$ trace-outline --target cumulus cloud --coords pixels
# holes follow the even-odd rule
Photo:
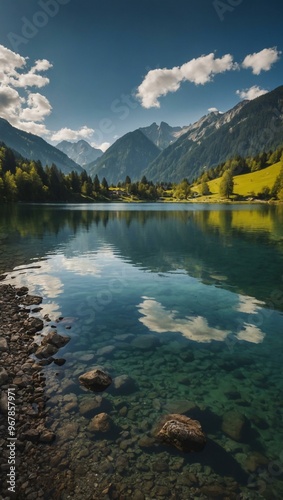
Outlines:
[[[46,126],[42,123],[47,116],[51,113],[52,108],[47,98],[39,93],[30,91],[33,88],[41,88],[49,83],[49,79],[38,72],[46,71],[52,67],[51,63],[45,59],[37,60],[31,69],[27,69],[27,59],[1,45],[0,46],[0,116],[6,119],[13,125],[19,128],[39,135],[48,133]]]
[[[138,86],[137,96],[144,108],[160,107],[159,97],[167,95],[170,92],[175,92],[179,89],[182,82],[188,81],[197,85],[203,85],[211,81],[215,75],[221,73],[235,69],[239,66],[233,62],[233,55],[227,54],[220,58],[216,58],[214,52],[210,54],[195,58],[184,64],[178,67],[150,70],[139,87]]]
[[[81,139],[86,139],[91,137],[94,132],[94,129],[92,129],[86,126],[82,126],[79,130],[75,130],[68,128],[63,128],[56,132],[52,134],[51,139],[53,141],[64,141],[62,140],[75,141]]]
[[[279,60],[281,53],[276,47],[272,48],[266,48],[257,53],[250,54],[246,56],[242,64],[242,68],[251,68],[254,75],[259,75],[263,71],[269,71],[274,63],[275,63]]]
[[[262,89],[259,86],[255,85],[251,87],[246,89],[241,90],[237,90],[236,93],[241,99],[248,100],[252,100],[258,97],[267,93],[268,93],[268,90]]]
[[[40,89],[49,84],[50,79],[41,73],[50,70],[53,66],[51,62],[46,59],[37,59],[32,67],[28,67],[28,58],[23,57],[2,45],[0,45],[0,116],[8,121],[14,126],[20,129],[40,136],[55,137],[58,141],[65,138],[75,140],[81,138],[90,138],[95,131],[85,126],[76,131],[66,128],[56,132],[50,132],[43,121],[52,113],[52,107],[47,97],[38,92],[34,92],[34,89]]]
[[[30,93],[26,101],[27,107],[23,109],[20,114],[20,120],[40,122],[43,121],[46,116],[50,115],[52,108],[47,98],[39,93]]]
[[[212,107],[208,109],[209,114],[210,113],[217,112],[218,114],[219,110],[215,107]]]
[[[6,85],[0,84],[0,115],[1,117],[11,121],[11,122],[17,120],[17,118],[21,109],[22,104],[23,100],[20,96],[16,90]]]
[[[103,142],[102,144],[94,143],[95,142],[91,143],[91,146],[98,149],[102,150],[104,152],[109,148],[111,144],[108,142]]]

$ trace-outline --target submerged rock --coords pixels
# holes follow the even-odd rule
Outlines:
[[[59,334],[55,331],[51,331],[44,337],[41,343],[43,345],[50,344],[58,348],[64,347],[70,340],[70,337],[66,336],[63,336]]]
[[[163,442],[171,445],[183,452],[189,452],[202,451],[206,443],[206,437],[199,422],[183,415],[177,414],[169,414],[164,416],[158,426],[156,432],[156,437]]]
[[[132,347],[142,350],[147,351],[145,350],[150,350],[154,348],[158,345],[159,345],[159,339],[155,336],[151,334],[142,334],[144,335],[137,336],[131,343]]]
[[[250,426],[248,421],[246,417],[242,414],[238,412],[234,411],[230,411],[225,413],[223,417],[222,426],[222,431],[228,436],[232,439],[236,441],[242,441],[245,437]]]
[[[85,373],[79,377],[79,382],[87,388],[94,391],[102,391],[106,389],[112,382],[112,378],[106,373],[100,369],[98,368],[97,368]]]
[[[93,396],[85,398],[80,402],[79,407],[80,414],[86,417],[94,411],[100,408],[102,404],[102,398],[101,396],[97,396],[93,398]]]
[[[35,356],[40,359],[43,358],[49,358],[51,357],[58,352],[58,348],[52,345],[47,344],[49,345],[44,345],[39,347],[35,353]]]
[[[101,413],[92,418],[92,419],[88,426],[88,430],[91,432],[100,432],[104,433],[110,431],[110,430],[112,426],[112,420],[110,416],[106,413]]]
[[[113,384],[116,391],[122,394],[126,393],[127,394],[128,394],[137,390],[137,386],[135,382],[130,376],[126,375],[122,375],[115,377],[113,380]]]

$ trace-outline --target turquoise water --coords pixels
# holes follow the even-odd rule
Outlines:
[[[71,336],[71,342],[57,354],[67,360],[62,368],[52,364],[46,367],[48,424],[55,432],[54,454],[59,453],[65,469],[70,469],[74,476],[74,490],[63,498],[101,498],[110,483],[119,498],[238,498],[283,498],[282,356],[283,332],[283,206],[250,205],[137,204],[129,205],[106,205],[32,206],[24,205],[2,210],[0,218],[1,271],[9,271],[6,280],[18,286],[27,285],[31,293],[43,295],[42,315],[48,314],[57,331]],[[152,432],[160,417],[167,413],[182,413],[199,420],[208,437],[207,446],[202,453],[188,455],[152,442]],[[121,378],[99,397],[95,408],[93,394],[83,389],[78,382],[79,375],[98,365],[106,369],[114,379],[123,375],[127,383],[120,385]],[[104,411],[112,418],[111,430],[104,434],[91,431],[89,425],[92,417]],[[232,434],[240,419],[242,424],[238,434]],[[84,405],[93,405],[87,413]]]

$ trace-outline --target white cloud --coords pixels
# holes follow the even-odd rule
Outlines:
[[[17,120],[17,118],[21,109],[22,104],[23,100],[20,96],[16,90],[6,85],[0,84],[0,116],[12,122],[13,121]]]
[[[281,53],[276,47],[272,48],[266,48],[261,51],[257,53],[250,54],[246,56],[242,64],[242,68],[251,68],[254,75],[259,75],[263,71],[269,71],[274,63],[275,63],[279,60]]]
[[[14,126],[22,130],[41,136],[52,137],[53,140],[61,140],[64,138],[75,140],[81,138],[90,138],[94,131],[86,126],[81,127],[80,130],[62,129],[57,132],[51,132],[43,122],[51,113],[52,107],[47,97],[37,92],[33,92],[32,89],[37,88],[41,88],[49,84],[49,78],[40,74],[52,68],[52,64],[46,59],[40,59],[35,61],[34,65],[28,68],[28,58],[23,57],[0,44],[0,116],[8,121]]]
[[[92,142],[91,145],[92,147],[102,150],[104,152],[112,145],[108,142],[105,142],[101,144],[96,143]]]
[[[229,54],[224,55],[222,58],[215,58],[215,53],[211,53],[205,56],[202,56],[196,59],[193,59],[187,63],[181,66],[181,72],[183,76],[183,80],[186,80],[196,84],[196,85],[200,84],[204,85],[206,83],[211,81],[214,75],[229,71],[238,67],[233,62],[233,56]]]
[[[36,73],[34,72],[46,71],[52,68],[54,66],[48,60],[44,59],[43,60],[39,60],[35,61],[35,65],[32,67],[31,72]]]
[[[41,137],[44,136],[48,137],[50,133],[45,124],[42,124],[31,121],[30,122],[18,120],[16,124],[13,125],[20,129],[32,134],[37,135]],[[12,123],[10,119],[10,123]]]
[[[26,121],[31,121],[40,122],[44,120],[46,116],[50,115],[52,108],[47,98],[39,93],[29,93],[27,100],[27,107],[23,109],[20,114],[20,119]]]
[[[16,77],[11,77],[9,82],[13,87],[20,88],[35,87],[40,88],[46,86],[50,81],[47,77],[43,77],[42,75],[35,74],[31,69],[30,71],[24,74],[17,74]]]
[[[15,53],[9,49],[8,49],[2,45],[0,45],[0,79],[2,83],[3,81],[4,75],[9,74],[16,74],[16,69],[21,68],[26,65],[26,58],[23,57],[18,54]]]
[[[45,59],[36,61],[34,66],[30,69],[26,68],[28,59],[21,56],[0,44],[0,116],[6,119],[14,126],[24,130],[30,132],[40,135],[49,133],[46,127],[42,122],[51,112],[52,108],[47,98],[39,93],[31,92],[30,88],[39,88],[49,84],[49,79],[37,73],[45,71],[52,67],[51,63]]]
[[[218,114],[219,110],[215,107],[212,107],[208,109],[208,112],[211,113],[217,112]]]
[[[258,97],[267,93],[268,93],[268,90],[262,89],[259,86],[255,85],[247,89],[241,90],[237,90],[236,93],[241,99],[248,100],[252,100]]]
[[[193,59],[179,67],[150,70],[145,77],[138,89],[137,96],[140,100],[143,108],[160,107],[159,98],[166,95],[170,92],[175,92],[179,89],[182,82],[187,81],[194,83],[196,85],[203,85],[209,82],[213,79],[214,75],[235,69],[239,66],[233,62],[233,55],[227,54],[220,58],[216,58],[214,53],[207,54]]]
[[[84,139],[90,138],[93,134],[95,132],[94,129],[89,128],[86,126],[84,126],[77,130],[75,130],[68,128],[63,128],[56,132],[52,134],[51,139],[53,141],[55,141],[59,142],[65,140],[71,141],[75,141],[83,138]]]

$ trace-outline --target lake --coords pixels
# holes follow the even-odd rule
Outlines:
[[[283,387],[282,364],[283,328],[283,206],[253,205],[149,204],[23,205],[1,208],[0,223],[0,272],[8,272],[5,282],[29,287],[29,293],[43,296],[41,317],[47,314],[60,333],[70,335],[71,341],[57,353],[67,362],[59,367],[53,364],[45,367],[48,425],[57,435],[56,441],[50,447],[74,476],[74,494],[62,498],[121,498],[139,500],[146,499],[235,498],[240,499],[283,498]],[[204,452],[184,454],[175,449],[153,442],[152,433],[161,416],[170,413],[182,413],[200,422],[208,439]],[[94,394],[81,386],[77,377],[96,366],[103,367],[115,380],[104,393]],[[88,426],[92,418],[103,411],[111,417],[111,429],[105,433],[94,431]],[[110,483],[115,496],[105,496],[105,486]],[[48,324],[41,333],[50,331]]]

